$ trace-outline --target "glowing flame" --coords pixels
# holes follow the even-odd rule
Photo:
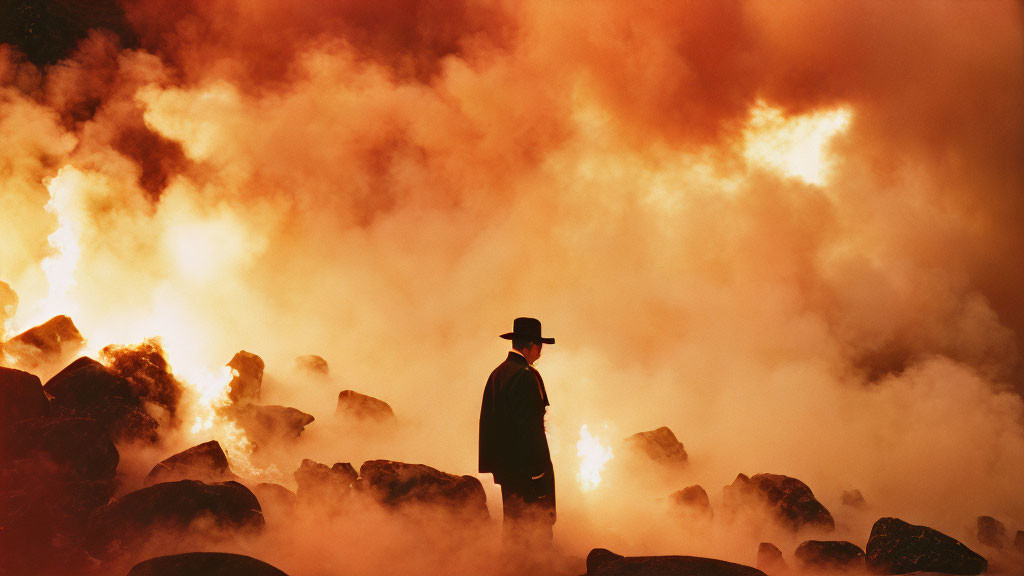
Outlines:
[[[751,119],[746,131],[744,157],[753,164],[773,169],[785,176],[798,178],[809,184],[820,186],[826,185],[832,163],[828,156],[828,145],[832,138],[847,129],[852,116],[850,109],[842,108],[787,118],[780,110],[761,102],[751,110]]]
[[[580,438],[577,444],[577,454],[580,459],[580,466],[577,479],[583,492],[595,490],[602,480],[600,474],[609,460],[613,458],[612,448],[601,445],[599,440],[591,435],[586,424],[583,424],[580,431]]]
[[[69,292],[75,284],[74,276],[81,252],[79,245],[80,228],[74,217],[74,208],[77,193],[85,184],[85,175],[68,164],[58,172],[57,176],[51,179],[47,185],[50,198],[44,209],[57,217],[57,228],[48,238],[49,244],[56,250],[55,254],[44,259],[41,264],[49,286],[48,295],[37,316],[40,321],[57,314],[72,314],[74,310],[69,299]]]

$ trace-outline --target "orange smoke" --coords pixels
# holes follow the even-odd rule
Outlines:
[[[58,64],[33,66],[14,47],[0,46],[0,276],[18,295],[11,335],[52,313],[70,313],[93,349],[160,336],[175,374],[198,391],[187,426],[231,433],[214,415],[226,381],[221,367],[241,348],[266,359],[268,400],[315,414],[296,449],[275,462],[286,478],[304,456],[329,463],[379,457],[420,461],[455,473],[473,472],[480,387],[504,351],[498,335],[516,315],[538,316],[559,338],[539,362],[552,400],[550,435],[562,510],[555,537],[578,553],[602,538],[640,553],[681,541],[677,527],[633,515],[686,485],[703,484],[713,503],[737,473],[779,472],[807,481],[855,542],[872,519],[840,513],[840,491],[856,486],[879,514],[902,515],[955,532],[983,513],[1023,527],[1024,439],[1024,269],[1018,263],[1024,247],[1024,65],[1020,5],[1012,2],[788,2],[574,3],[469,1],[383,3],[348,0],[327,7],[281,1],[123,2],[126,31],[93,30]],[[603,463],[600,498],[585,498],[576,482],[578,430],[596,422],[612,422],[588,455],[639,431],[667,424],[686,445],[692,464],[671,488],[631,482],[619,456]],[[406,427],[399,439],[355,441],[332,428],[333,402],[343,387],[385,398]],[[300,354],[319,354],[329,361],[331,378],[321,386],[288,370]],[[745,543],[714,533],[691,545],[747,563]]]

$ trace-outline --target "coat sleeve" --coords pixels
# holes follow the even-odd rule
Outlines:
[[[543,399],[538,381],[531,371],[525,369],[513,378],[508,391],[509,422],[511,435],[519,456],[518,460],[522,466],[522,472],[534,476],[544,473],[550,466],[550,456],[545,434],[543,421],[545,410]]]

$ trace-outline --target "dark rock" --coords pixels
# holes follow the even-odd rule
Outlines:
[[[51,463],[55,473],[84,480],[108,480],[114,477],[119,459],[117,450],[103,427],[93,420],[84,418],[39,418],[21,422],[3,436],[0,446],[0,460],[4,461],[28,459],[39,459]]]
[[[459,476],[449,474],[421,464],[409,464],[385,460],[373,460],[363,463],[359,472],[359,479],[354,485],[385,504],[397,506],[413,503],[420,503],[439,508],[470,519],[489,519],[489,514],[486,505],[486,496],[479,479],[469,475]]]
[[[987,561],[957,540],[928,527],[912,525],[899,519],[888,517],[877,520],[872,528],[866,548],[866,565],[869,571],[876,574],[902,574],[918,571],[965,575],[983,574],[987,568]]]
[[[834,530],[834,521],[828,510],[816,500],[808,486],[797,479],[782,475],[770,474],[758,474],[750,478],[740,473],[732,485],[723,488],[723,504],[727,509],[734,510],[746,507],[764,508],[771,512],[779,521],[792,530],[796,531],[808,527],[829,531]]]
[[[295,365],[298,370],[316,376],[327,376],[329,373],[329,366],[327,362],[323,357],[316,355],[303,355],[295,358]]]
[[[265,518],[272,524],[275,519],[283,519],[289,517],[293,512],[297,503],[297,495],[286,487],[276,483],[260,483],[250,488],[260,502]]]
[[[0,367],[0,429],[22,420],[41,417],[48,415],[50,407],[39,378],[30,373],[4,367]]]
[[[200,480],[206,482],[219,482],[231,480],[237,480],[237,476],[230,470],[226,455],[217,441],[208,441],[167,458],[155,466],[146,477],[144,483],[148,485],[185,479]]]
[[[91,418],[103,425],[114,441],[141,441],[153,443],[158,439],[158,422],[146,412],[141,401],[133,390],[130,382],[91,358],[81,357],[70,364],[46,383],[43,389],[51,398],[51,405],[56,413],[66,416]]]
[[[106,362],[112,372],[124,378],[130,383],[133,393],[141,399],[160,406],[173,418],[178,408],[184,387],[172,374],[164,355],[164,351],[157,339],[148,339],[136,346],[107,346],[100,351],[100,355]]]
[[[624,557],[604,549],[597,548],[591,551],[586,560],[587,576],[765,576],[764,572],[751,567],[715,559],[689,556],[650,556]]]
[[[757,556],[757,568],[768,574],[779,574],[787,571],[788,567],[784,559],[781,551],[774,544],[763,542],[759,544]]]
[[[683,489],[674,493],[669,497],[675,508],[688,516],[694,516],[712,518],[713,514],[709,498],[705,490],[700,485],[694,485]]]
[[[990,516],[979,516],[977,519],[977,537],[980,544],[992,547],[998,549],[1004,548],[1006,544],[1006,528],[1004,524],[998,520]]]
[[[242,350],[235,355],[227,365],[232,368],[233,376],[228,394],[231,401],[236,404],[241,404],[260,401],[261,390],[264,367],[264,361],[257,355]]]
[[[841,501],[842,505],[858,509],[862,509],[866,507],[867,503],[860,491],[857,489],[847,491],[843,491],[841,495]]]
[[[305,458],[294,473],[294,477],[298,486],[298,496],[304,500],[316,500],[324,503],[340,501],[346,499],[350,491],[350,486],[357,478],[358,474],[350,463],[336,463],[331,467]]]
[[[141,544],[157,530],[186,531],[198,529],[197,519],[205,526],[210,522],[218,528],[229,530],[259,530],[265,525],[259,501],[249,489],[234,481],[208,484],[191,479],[157,484],[126,494],[93,512],[89,520],[89,535],[87,546],[90,552],[97,557],[110,557],[118,552]]]
[[[81,334],[68,316],[61,315],[53,318],[43,324],[27,330],[4,343],[4,349],[5,353],[15,359],[18,365],[30,368],[49,362],[55,362],[65,355],[70,354],[80,349],[85,341]]]
[[[0,573],[21,574],[48,573],[77,573],[89,560],[83,548],[88,518],[92,511],[107,503],[115,488],[114,477],[118,461],[118,453],[106,432],[97,422],[87,419],[40,418],[22,421],[0,436]]]
[[[833,571],[854,571],[863,572],[865,564],[865,554],[857,545],[844,541],[820,541],[813,540],[804,542],[798,546],[794,555],[806,569]]]
[[[336,415],[356,421],[386,423],[390,423],[396,420],[394,412],[389,404],[381,400],[350,390],[343,390],[339,395],[336,411]]]
[[[245,405],[229,407],[227,411],[238,423],[244,430],[248,438],[258,446],[265,446],[285,441],[291,441],[299,437],[305,427],[316,419],[311,415],[294,408],[274,405],[267,405],[245,404]]]
[[[129,571],[127,576],[287,576],[285,573],[271,565],[248,556],[227,553],[211,552],[194,552],[153,558],[137,564]]]
[[[626,439],[627,445],[637,452],[645,455],[654,461],[672,467],[684,467],[688,461],[688,457],[683,445],[668,427],[663,426],[654,430],[635,434]]]
[[[1017,531],[1014,541],[1014,547],[1019,553],[1024,554],[1024,531]]]

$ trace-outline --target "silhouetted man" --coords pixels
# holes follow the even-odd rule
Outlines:
[[[541,336],[541,322],[532,318],[516,318],[511,333],[502,334],[501,338],[512,340],[512,350],[505,361],[490,374],[484,392],[480,419],[479,472],[493,474],[495,482],[501,485],[503,505],[503,531],[506,544],[550,546],[555,518],[555,496],[553,468],[544,428],[544,414],[549,403],[543,381],[532,365],[540,357],[543,344],[554,344],[554,339]]]

